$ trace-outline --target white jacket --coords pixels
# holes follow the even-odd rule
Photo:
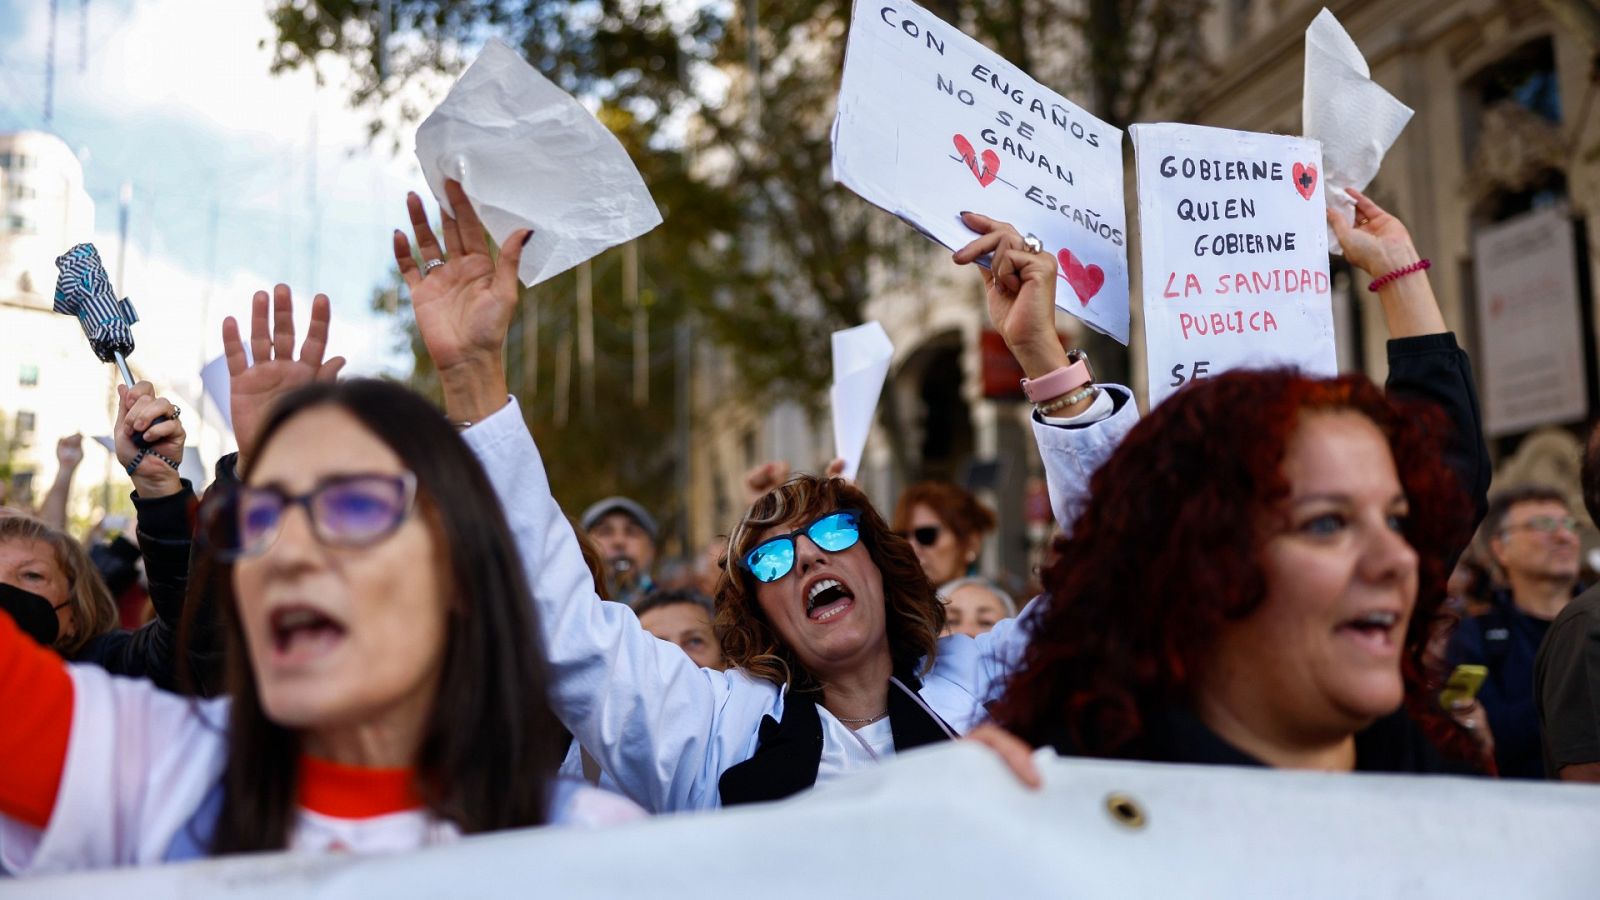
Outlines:
[[[655,813],[719,806],[718,780],[724,771],[754,755],[763,716],[783,717],[784,689],[739,670],[719,671],[697,667],[677,645],[650,636],[627,605],[600,601],[573,531],[551,493],[544,465],[515,401],[464,432],[489,474],[522,554],[551,671],[551,701],[556,714],[626,795]],[[1019,660],[1026,639],[1018,619],[1010,619],[977,639],[958,635],[940,639],[934,666],[924,677],[919,696],[953,728],[962,733],[983,719],[985,702]],[[1033,422],[1044,463],[1057,521],[1070,524],[1080,512],[1089,476],[1107,458],[1138,418],[1131,398],[1112,416],[1087,427],[1069,428]]]

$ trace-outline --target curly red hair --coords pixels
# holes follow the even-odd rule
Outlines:
[[[1281,470],[1288,443],[1307,412],[1354,411],[1370,419],[1387,438],[1411,512],[1402,533],[1419,556],[1418,599],[1407,631],[1402,664],[1407,709],[1432,741],[1448,755],[1476,761],[1478,752],[1434,701],[1440,675],[1423,661],[1429,632],[1446,592],[1447,564],[1470,537],[1467,497],[1441,459],[1447,423],[1438,408],[1391,399],[1362,375],[1320,380],[1285,371],[1236,371],[1197,383],[1178,392],[1140,422],[1092,479],[1090,502],[1070,537],[1057,538],[1057,557],[1042,579],[1052,601],[1035,621],[1023,664],[991,711],[998,722],[1034,745],[1070,746],[1087,755],[1140,759],[1145,717],[1160,709],[1191,704],[1192,675],[1226,622],[1246,616],[1264,600],[1267,587],[1259,561],[1263,519],[1291,490]]]

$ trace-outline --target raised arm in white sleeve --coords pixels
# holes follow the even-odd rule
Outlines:
[[[718,806],[718,779],[724,769],[750,757],[762,717],[775,711],[782,698],[777,686],[742,674],[698,668],[676,645],[656,639],[642,628],[627,605],[600,601],[572,529],[552,495],[540,455],[514,401],[463,433],[493,482],[522,556],[551,673],[551,701],[558,717],[628,796],[653,813]]]

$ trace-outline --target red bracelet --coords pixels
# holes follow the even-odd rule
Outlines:
[[[1375,279],[1369,285],[1368,290],[1375,292],[1382,287],[1404,276],[1431,268],[1431,260],[1424,258],[1414,263],[1397,269]]]

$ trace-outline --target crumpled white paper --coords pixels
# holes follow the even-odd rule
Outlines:
[[[1303,119],[1304,136],[1322,142],[1326,203],[1351,221],[1354,216],[1354,203],[1344,191],[1347,186],[1363,191],[1376,175],[1383,159],[1414,113],[1370,78],[1370,70],[1358,47],[1331,12],[1324,7],[1306,31]],[[1331,227],[1328,238],[1329,251],[1336,254],[1343,252]]]
[[[831,333],[834,382],[830,392],[835,441],[836,455],[845,461],[842,477],[853,480],[856,476],[873,421],[876,407],[893,356],[893,347],[881,324],[875,321]]]
[[[523,250],[518,275],[530,287],[654,228],[663,220],[637,169],[618,140],[575,99],[550,82],[505,44],[491,40],[434,112],[419,126],[415,150],[424,175],[440,206],[454,215],[444,191],[446,178],[458,179],[496,243],[503,243],[518,229],[532,227],[534,234]]]

